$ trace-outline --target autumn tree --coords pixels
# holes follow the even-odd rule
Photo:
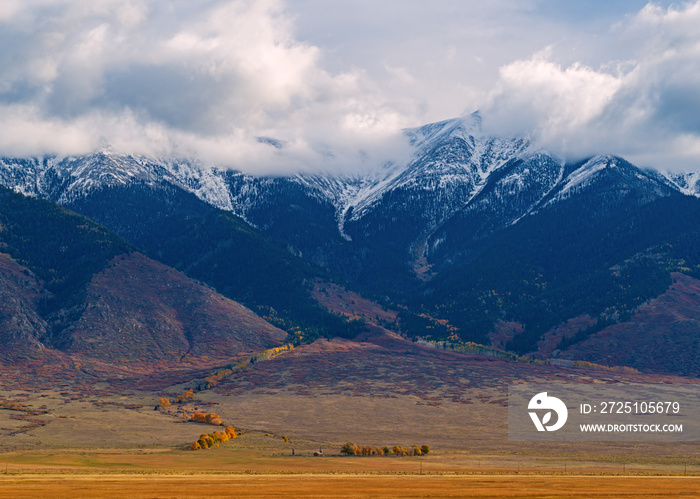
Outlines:
[[[229,426],[223,432],[215,431],[208,433],[201,434],[198,440],[190,445],[191,450],[206,449],[214,446],[219,447],[219,443],[225,442],[233,438],[237,438],[235,430],[233,427]]]
[[[187,389],[180,395],[175,398],[175,403],[183,403],[189,401],[194,401],[195,399],[194,393],[193,389]]]
[[[199,423],[205,423],[206,421],[206,414],[202,412],[196,412],[190,417],[190,421],[196,422]]]
[[[340,453],[347,455],[378,456],[388,455],[405,456],[420,456],[430,452],[430,448],[426,445],[420,447],[416,445],[412,445],[409,449],[403,446],[396,445],[391,449],[387,446],[356,445],[352,442],[348,441],[341,448]]]
[[[200,441],[202,440],[206,442],[207,446],[207,448],[211,447],[216,443],[217,443],[212,435],[208,434],[204,434],[200,435]]]
[[[341,449],[341,453],[347,455],[355,455],[355,451],[356,445],[352,442],[348,441],[343,445]]]
[[[205,422],[208,424],[219,426],[223,425],[223,423],[221,417],[214,413],[210,413],[205,416]]]
[[[221,375],[217,374],[213,374],[205,379],[206,385],[205,384],[205,389],[209,389],[217,386],[218,384],[223,378]]]

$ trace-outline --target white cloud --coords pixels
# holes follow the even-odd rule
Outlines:
[[[491,126],[506,134],[535,133],[542,141],[547,142],[572,133],[587,125],[603,112],[623,83],[618,77],[577,64],[565,68],[549,59],[548,51],[535,55],[531,60],[517,61],[502,68],[499,82],[492,95],[490,103],[484,111]]]
[[[639,12],[618,22],[623,8],[599,1],[594,23],[582,23],[579,3],[503,0],[493,2],[437,0],[429,4],[420,0],[329,2],[322,0],[172,0],[164,3],[156,0],[5,0],[0,7],[0,155],[75,154],[92,150],[107,142],[121,152],[190,155],[225,166],[262,173],[298,170],[362,169],[404,156],[398,130],[481,108],[485,125],[498,133],[529,133],[544,145],[570,156],[607,152],[623,155],[641,164],[672,168],[697,168],[700,130],[700,1],[668,9],[636,0],[624,0],[625,9],[635,7]],[[258,141],[259,136],[273,137],[287,144],[282,150]],[[590,26],[611,25],[613,15],[618,21],[608,33]]]
[[[7,6],[1,11],[0,40],[6,42],[0,57],[0,131],[0,151],[5,154],[73,154],[90,151],[106,142],[123,152],[187,154],[250,171],[347,167],[358,162],[358,156],[377,163],[390,159],[396,144],[386,147],[381,139],[391,139],[406,122],[400,97],[387,97],[360,69],[331,74],[320,65],[320,48],[297,40],[280,0],[234,0],[193,3],[186,0],[167,2],[45,0]],[[257,141],[261,135],[276,137],[289,145],[282,152]],[[335,151],[331,160],[325,152]]]
[[[551,51],[540,53],[527,60],[516,61],[501,68],[499,81],[484,109],[484,124],[494,133],[528,133],[543,146],[570,157],[599,153],[619,154],[638,164],[674,170],[700,169],[700,156],[697,152],[700,141],[700,46],[700,1],[666,9],[652,4],[647,5],[636,15],[617,25],[599,48],[597,67],[576,63],[565,66],[557,62]]]

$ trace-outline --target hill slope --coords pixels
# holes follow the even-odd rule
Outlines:
[[[280,345],[286,338],[286,333],[264,321],[248,309],[187,278],[184,274],[136,253],[116,257],[107,268],[93,277],[87,287],[84,302],[85,306],[77,320],[63,333],[67,340],[62,350],[78,353],[112,363],[204,360],[211,359],[228,359]]]
[[[341,277],[345,286],[399,310],[399,327],[406,336],[496,343],[524,355],[568,349],[612,325],[627,322],[642,304],[663,294],[672,283],[671,271],[697,278],[700,261],[696,221],[700,211],[696,174],[666,175],[639,168],[616,156],[597,156],[569,163],[545,151],[534,150],[526,139],[490,137],[480,131],[478,114],[404,131],[415,152],[406,163],[387,164],[361,174],[298,174],[285,177],[256,177],[238,172],[203,167],[192,162],[115,155],[106,151],[78,158],[4,159],[0,164],[0,181],[18,190],[59,201],[116,232],[144,253],[214,287],[219,292],[252,308],[304,341],[336,335],[352,337],[358,330],[320,308],[311,297],[311,286],[318,278]],[[602,348],[587,353],[587,358],[603,362],[608,356]],[[654,364],[641,358],[634,361],[637,368]],[[695,368],[675,366],[677,373]]]
[[[5,360],[41,355],[50,350],[79,355],[117,364],[162,362],[173,363],[196,360],[226,359],[280,344],[287,335],[244,307],[189,279],[185,275],[134,252],[132,247],[122,239],[92,221],[49,202],[29,198],[0,188],[0,265],[0,312],[2,348],[0,354]]]

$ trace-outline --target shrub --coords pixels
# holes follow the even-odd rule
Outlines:
[[[205,422],[208,424],[219,426],[223,424],[221,417],[214,413],[210,413],[205,416]]]
[[[214,446],[219,447],[219,443],[224,442],[237,437],[235,430],[232,426],[228,426],[223,432],[215,431],[208,433],[201,434],[198,440],[190,445],[191,450],[206,449],[210,448]]]
[[[206,414],[201,412],[196,412],[190,417],[190,421],[191,421],[199,423],[205,423],[206,421]]]
[[[185,390],[182,394],[175,398],[175,403],[183,403],[189,401],[194,401],[195,399],[194,393],[193,389],[187,389],[189,390]]]
[[[224,432],[222,432],[214,431],[213,434],[218,441],[220,442],[224,442],[229,440],[230,438],[228,434]]]
[[[355,453],[355,444],[352,442],[348,441],[343,445],[341,449],[341,453],[347,455],[354,455]]]
[[[347,455],[378,456],[388,455],[405,456],[420,456],[430,452],[430,447],[424,444],[421,448],[417,445],[413,445],[409,448],[398,445],[393,446],[391,449],[387,446],[356,445],[352,442],[348,441],[341,448],[340,453]]]

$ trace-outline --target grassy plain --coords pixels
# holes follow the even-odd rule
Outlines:
[[[693,383],[689,379],[541,366],[428,349],[387,335],[362,342],[324,340],[258,364],[219,383],[216,388],[196,393],[196,400],[172,409],[214,412],[241,431],[240,437],[208,450],[192,451],[186,448],[201,434],[217,428],[186,421],[153,408],[161,396],[172,397],[203,380],[207,369],[172,375],[160,372],[87,379],[88,374],[59,376],[59,389],[50,388],[57,380],[20,379],[7,370],[0,384],[0,497],[182,497],[273,496],[320,497],[577,497],[696,497],[700,495],[700,449],[696,443],[594,442],[550,444],[507,441],[507,386],[512,383],[537,382],[619,383],[626,382]],[[429,444],[432,452],[424,457],[368,456],[339,456],[340,446],[347,441],[376,446]],[[321,448],[325,457],[312,457]]]
[[[15,477],[0,480],[0,497],[43,497],[49,490],[52,498],[153,498],[168,497],[191,498],[227,497],[282,497],[313,498],[336,497],[384,497],[388,498],[427,497],[497,497],[520,498],[614,497],[618,498],[655,497],[696,498],[700,489],[700,478],[676,477],[657,477],[517,476],[475,476],[319,475],[215,475],[205,477],[176,475],[162,476],[132,476],[114,475],[69,477],[52,475]]]

